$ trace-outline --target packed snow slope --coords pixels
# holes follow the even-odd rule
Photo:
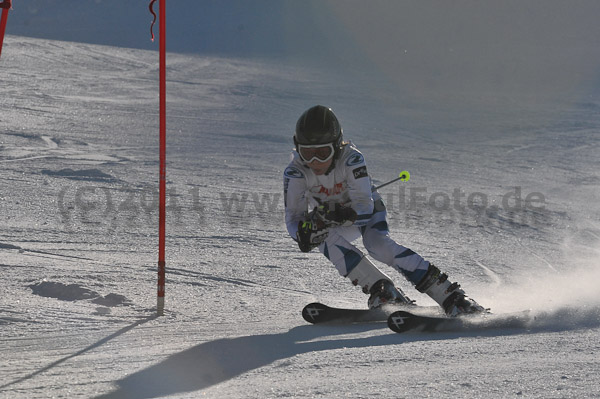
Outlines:
[[[179,2],[171,2],[172,52],[168,54],[168,179],[166,316],[155,318],[158,205],[158,53],[137,42],[148,40],[149,13],[131,25],[126,17],[147,9],[113,1],[14,1],[0,64],[0,279],[0,397],[13,398],[229,398],[600,397],[600,207],[600,149],[600,59],[596,2],[510,2],[486,6],[463,2],[375,3],[368,9],[360,2],[326,2],[319,8],[316,2],[267,2],[250,12],[246,2]],[[320,253],[302,254],[286,233],[283,218],[282,173],[289,158],[295,121],[306,108],[318,103],[334,107],[345,133],[363,152],[376,185],[409,170],[412,179],[382,189],[393,237],[443,268],[483,305],[501,314],[530,308],[537,317],[529,328],[431,334],[394,334],[383,325],[307,326],[299,312],[310,301],[365,308],[366,296],[339,275]],[[420,305],[433,305],[386,265],[380,266]],[[145,32],[135,39],[135,24]],[[245,33],[235,37],[232,25]]]

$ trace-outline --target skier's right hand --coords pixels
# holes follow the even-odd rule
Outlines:
[[[320,245],[328,236],[328,230],[321,222],[314,220],[305,220],[299,222],[296,236],[299,247],[302,252],[310,252],[314,248]]]

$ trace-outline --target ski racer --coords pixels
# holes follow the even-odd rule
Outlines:
[[[363,155],[351,142],[343,140],[343,133],[339,121],[331,109],[320,104],[305,111],[297,121],[294,139],[295,146],[291,161],[284,171],[285,222],[290,235],[297,243],[302,252],[309,252],[316,247],[333,264],[341,275],[360,287],[364,293],[369,295],[368,308],[376,308],[386,303],[401,303],[409,305],[413,303],[392,281],[389,277],[371,262],[352,242],[361,237],[369,256],[396,269],[421,292],[428,295],[441,306],[447,315],[452,316],[486,311],[483,307],[467,296],[457,283],[451,283],[446,274],[411,250],[397,243],[390,237],[386,217],[386,209],[380,195],[373,187]]]

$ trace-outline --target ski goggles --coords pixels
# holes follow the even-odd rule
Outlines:
[[[333,143],[328,144],[308,145],[304,145],[298,144],[298,151],[300,156],[304,162],[309,163],[317,160],[321,162],[325,162],[332,158],[334,154],[334,150]]]

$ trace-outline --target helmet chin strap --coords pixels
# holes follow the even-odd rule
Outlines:
[[[335,168],[335,164],[337,160],[337,153],[332,159],[331,165],[325,173],[325,175],[328,175]]]

